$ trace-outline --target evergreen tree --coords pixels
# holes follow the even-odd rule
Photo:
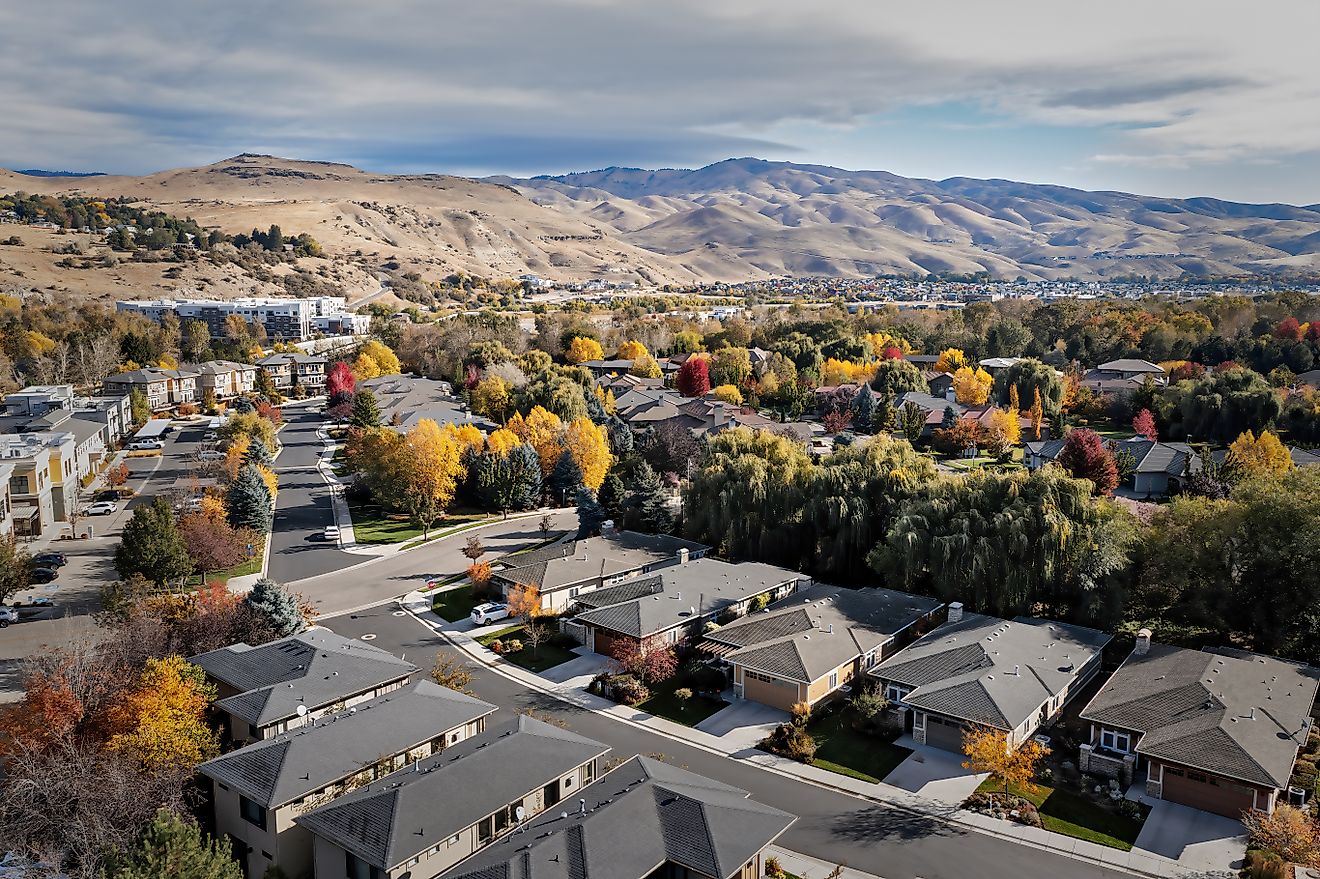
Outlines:
[[[235,479],[231,482],[226,497],[229,522],[235,527],[250,528],[264,534],[270,531],[272,519],[272,500],[268,486],[254,465],[247,463],[241,466]]]
[[[852,401],[853,414],[853,426],[856,431],[863,433],[871,433],[875,427],[876,409],[877,409],[875,396],[869,384],[863,384]]]
[[[185,542],[177,529],[172,510],[164,498],[156,497],[151,503],[137,507],[121,534],[121,541],[116,550],[114,564],[120,576],[127,579],[136,573],[161,586],[173,579],[183,577],[192,572],[193,564]]]
[[[610,416],[605,425],[611,451],[617,457],[624,457],[632,452],[634,447],[634,437],[631,428],[621,419],[617,416]]]
[[[375,395],[370,389],[361,389],[354,396],[350,423],[354,426],[364,429],[376,428],[381,426],[381,415]]]
[[[282,396],[276,387],[269,373],[263,368],[257,368],[254,390],[272,404],[277,404],[282,400]]]
[[[112,857],[104,879],[222,879],[243,879],[243,869],[232,856],[229,845],[204,835],[198,826],[165,809],[161,809],[134,846],[118,857]]]
[[[273,458],[264,441],[258,437],[253,437],[245,453],[243,463],[270,467],[273,463]]]
[[[950,406],[946,406],[943,412],[941,422],[941,428],[946,430],[952,428],[956,425],[958,418],[957,412]]]
[[[604,424],[609,418],[601,401],[594,392],[589,392],[584,394],[586,409],[586,413],[593,423],[598,424]]]
[[[624,483],[617,472],[611,471],[606,477],[598,493],[597,499],[611,517],[618,521],[623,519],[625,497],[627,493]]]
[[[509,511],[521,511],[535,508],[541,499],[542,477],[538,455],[532,446],[524,444],[515,447],[506,454],[484,453],[476,458],[473,469],[476,492],[482,505],[505,514]]]
[[[662,479],[647,463],[641,462],[634,472],[631,488],[625,498],[625,520],[629,528],[648,533],[668,533],[675,525],[675,516],[669,502],[669,495]]]
[[[298,598],[282,585],[270,579],[263,577],[257,581],[253,588],[243,599],[243,603],[270,627],[273,632],[280,637],[285,637],[302,632],[307,628],[307,623],[301,611]]]
[[[581,469],[570,452],[566,450],[561,453],[549,478],[550,486],[562,503],[566,503],[576,490],[583,485],[583,477]]]
[[[576,538],[581,539],[599,534],[601,527],[609,516],[591,491],[584,486],[578,486],[576,495],[579,526]]]

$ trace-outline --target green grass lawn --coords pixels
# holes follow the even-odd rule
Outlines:
[[[663,682],[652,689],[653,696],[636,706],[639,710],[689,726],[693,726],[725,707],[728,703],[723,700],[694,694],[685,704],[674,696],[674,691],[679,688],[676,682]]]
[[[345,459],[345,452],[344,447],[340,446],[335,449],[331,461],[332,472],[337,476],[340,477],[351,475],[352,471]]]
[[[1128,818],[1104,807],[1081,795],[1037,784],[1030,790],[1014,786],[1010,787],[1010,793],[1026,798],[1036,805],[1039,811],[1044,829],[1067,836],[1130,852],[1144,822],[1144,816],[1140,821]],[[1003,783],[992,777],[981,784],[977,791],[998,793],[1003,791]]]
[[[478,603],[473,596],[473,588],[470,584],[462,587],[447,590],[435,594],[432,601],[432,610],[448,622],[456,622],[469,616],[473,607]]]
[[[852,711],[845,710],[834,712],[809,725],[808,730],[816,741],[817,749],[812,765],[840,774],[873,783],[879,783],[912,752],[878,737],[856,731],[851,728]]]
[[[538,673],[578,657],[570,650],[547,643],[543,643],[535,650],[528,644],[519,652],[501,654],[502,658],[527,670]],[[494,641],[498,639],[506,641],[512,639],[524,640],[524,625],[518,624],[477,638],[478,643],[487,647]]]
[[[207,572],[204,576],[200,573],[191,574],[183,584],[188,587],[200,587],[206,582],[218,581],[227,583],[232,578],[260,573],[264,551],[264,540],[254,545],[252,558],[229,569],[222,571]]]
[[[411,522],[407,515],[387,513],[378,505],[349,500],[349,509],[353,524],[355,541],[359,544],[391,544],[409,541],[423,536],[423,530]],[[484,513],[457,513],[445,517],[432,525],[430,533],[433,537],[448,529],[486,518]]]

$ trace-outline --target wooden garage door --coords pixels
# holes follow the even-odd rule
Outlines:
[[[752,677],[752,673],[744,671],[743,678],[743,695],[745,699],[786,711],[791,711],[793,704],[798,701],[799,689],[797,683],[777,680],[763,680]]]
[[[1162,799],[1233,818],[1238,820],[1244,811],[1253,808],[1253,789],[1220,777],[1210,776],[1195,771],[1166,766],[1163,773]]]
[[[925,719],[926,725],[926,744],[930,746],[959,753],[962,753],[962,739],[963,727],[959,722],[938,717],[927,714]]]

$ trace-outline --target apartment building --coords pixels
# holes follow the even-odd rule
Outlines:
[[[68,512],[76,501],[77,491],[74,470],[76,459],[72,435],[19,434],[0,436],[0,460],[9,466],[8,486],[13,534],[22,537],[36,537],[47,533],[57,522],[66,521]]]
[[[174,313],[182,324],[192,321],[203,321],[213,336],[225,336],[227,318],[237,316],[249,323],[261,325],[269,338],[279,340],[303,340],[311,337],[311,318],[320,311],[343,310],[343,297],[322,297],[314,299],[302,299],[271,297],[247,297],[230,300],[170,299],[135,301],[120,301],[116,303],[117,311],[140,314],[158,323],[166,313]]]

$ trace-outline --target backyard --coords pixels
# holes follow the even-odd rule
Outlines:
[[[536,648],[526,644],[526,634],[524,625],[519,624],[476,638],[478,643],[488,648],[497,640],[506,643],[512,640],[523,641],[524,647],[519,651],[498,653],[502,658],[529,671],[538,673],[578,657],[569,648],[551,643],[549,637]]]
[[[840,774],[872,783],[879,783],[912,752],[883,737],[860,731],[854,728],[858,716],[850,708],[827,713],[811,721],[807,728],[817,745],[813,765]]]
[[[688,726],[694,726],[725,707],[729,704],[720,698],[694,694],[688,700],[681,700],[674,694],[680,687],[681,680],[676,677],[652,686],[652,696],[636,706],[639,710]]]
[[[1044,829],[1071,837],[1126,851],[1130,850],[1140,832],[1149,808],[1141,804],[1142,817],[1138,819],[1128,817],[1086,795],[1052,788],[1038,782],[1029,789],[1014,785],[1009,788],[1011,794],[1025,798],[1037,806]],[[978,792],[1002,793],[1004,784],[992,776],[978,787]]]

